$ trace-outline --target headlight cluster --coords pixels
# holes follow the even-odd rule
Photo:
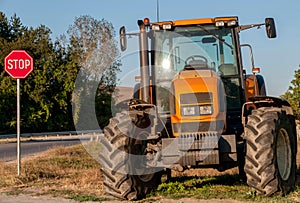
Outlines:
[[[200,111],[200,115],[209,115],[213,114],[213,109],[212,105],[203,105],[199,107]]]
[[[181,108],[181,114],[184,116],[194,116],[209,115],[213,114],[213,109],[212,105],[202,105],[198,106],[186,106]]]
[[[231,20],[226,23],[224,22],[226,21],[219,20],[215,22],[215,26],[217,27],[221,27],[225,26],[225,24],[230,27],[230,26],[234,26],[237,25],[237,21],[235,20]]]
[[[200,113],[196,113],[196,111],[197,107],[195,106],[189,106],[187,107],[182,107],[182,115],[185,116],[194,116]]]

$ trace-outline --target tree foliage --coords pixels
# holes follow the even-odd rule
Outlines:
[[[90,70],[95,70],[101,66],[94,65],[103,59],[99,59],[91,60],[91,54],[95,52],[94,46],[102,45],[104,41],[112,41],[114,32],[112,25],[104,20],[100,21],[103,24],[92,24],[98,21],[88,16],[85,16],[90,24],[86,24],[78,18],[75,21],[75,27],[70,27],[70,43],[65,44],[63,40],[64,36],[54,42],[50,39],[51,30],[43,25],[36,28],[29,28],[23,25],[20,19],[15,14],[9,21],[4,14],[0,11],[0,58],[1,56],[0,67],[2,70],[0,73],[0,133],[4,133],[15,132],[16,126],[16,80],[11,78],[4,70],[4,57],[13,50],[26,50],[34,59],[34,70],[26,79],[22,79],[20,84],[21,96],[21,128],[22,132],[35,132],[50,131],[73,130],[74,126],[72,112],[72,96],[77,75],[82,67],[87,67],[86,64],[90,64]],[[102,77],[101,87],[108,90],[112,89],[116,83],[115,75],[118,68],[118,63],[114,62],[112,68],[105,70],[103,75],[95,71],[84,79],[95,77]],[[116,56],[117,52],[112,43],[109,49],[114,50],[115,55],[109,55]],[[97,98],[106,102],[109,94],[104,97]],[[82,33],[76,31],[76,27],[82,28]],[[105,35],[99,34],[100,27]],[[94,37],[89,40],[83,41],[90,37]],[[114,60],[110,56],[110,60]],[[81,36],[76,34],[83,34]]]
[[[299,118],[300,120],[300,112],[299,108],[300,102],[300,69],[299,69],[295,71],[294,78],[291,82],[291,84],[288,89],[281,97],[285,99],[291,104],[294,114],[298,120]]]
[[[112,24],[103,19],[98,21],[87,15],[76,18],[74,24],[70,26],[68,30],[69,38],[69,51],[74,61],[79,65],[80,69],[76,82],[73,106],[74,121],[77,128],[81,130],[98,128],[98,123],[102,129],[108,122],[108,120],[111,116],[111,111],[112,95],[116,81],[116,74],[119,69],[120,64],[116,59],[118,56],[117,45],[114,39],[114,33]]]

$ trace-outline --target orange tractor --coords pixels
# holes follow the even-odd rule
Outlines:
[[[157,22],[152,23],[147,19],[138,21],[139,33],[126,33],[124,26],[120,30],[120,42],[122,51],[126,50],[128,35],[138,36],[139,44],[141,81],[135,85],[133,97],[129,102],[127,107],[115,115],[105,129],[101,147],[101,161],[104,178],[104,185],[108,193],[118,198],[132,200],[142,198],[152,189],[157,187],[164,173],[169,174],[171,170],[182,171],[193,168],[214,168],[220,171],[238,167],[241,178],[244,180],[260,194],[271,195],[277,192],[287,193],[294,188],[296,176],[296,163],[297,141],[295,122],[290,103],[280,98],[267,96],[263,77],[259,74],[259,69],[254,67],[251,45],[239,43],[239,33],[243,30],[255,27],[265,26],[268,38],[276,37],[275,24],[273,18],[266,18],[265,23],[245,25],[239,25],[238,17],[218,17],[211,18]],[[241,50],[242,46],[250,47],[253,65],[251,74],[247,74],[243,67]]]

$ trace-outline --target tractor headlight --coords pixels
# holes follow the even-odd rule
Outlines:
[[[237,21],[233,20],[227,22],[227,26],[233,26],[237,25]]]
[[[200,115],[209,115],[213,114],[213,109],[212,105],[202,105],[199,107]]]
[[[221,27],[225,26],[225,22],[223,21],[216,21],[215,24],[216,27]]]
[[[185,116],[195,116],[196,114],[196,106],[188,106],[186,107],[182,107],[182,115]]]
[[[211,105],[203,105],[199,106],[185,106],[181,108],[182,116],[195,116],[208,115],[212,115],[213,113],[213,106]]]
[[[152,25],[152,30],[160,30],[160,26],[155,24]]]

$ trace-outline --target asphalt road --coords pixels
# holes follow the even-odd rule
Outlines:
[[[21,142],[21,158],[26,156],[31,155],[48,150],[49,149],[59,146],[70,146],[78,144],[82,143],[81,142],[81,140],[77,138],[73,139],[69,139],[45,140],[39,140],[25,141]],[[5,161],[12,161],[17,159],[17,143],[7,143],[5,144],[0,144],[0,160]]]

